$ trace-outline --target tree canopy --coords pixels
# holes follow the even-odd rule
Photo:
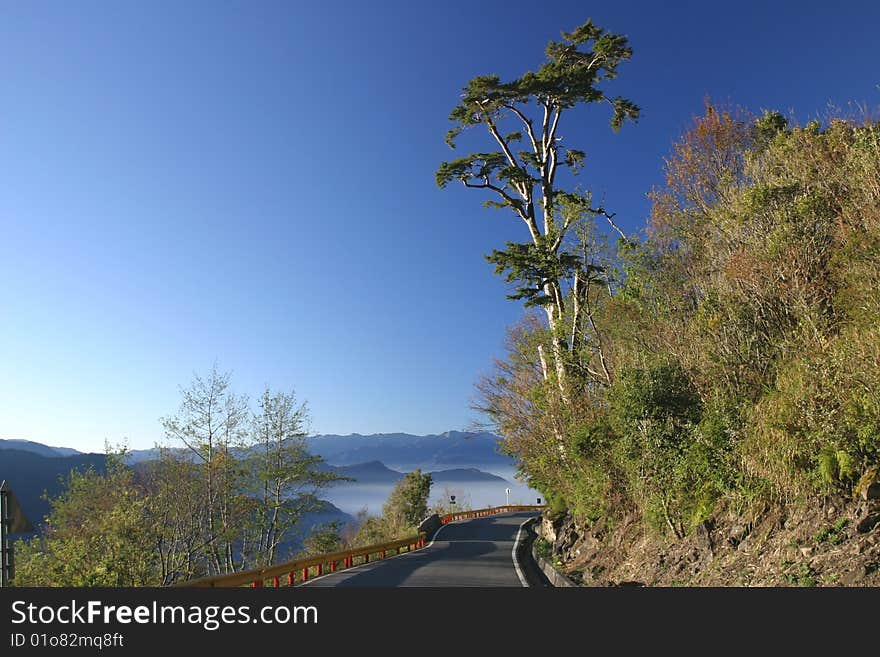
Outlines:
[[[572,228],[601,215],[615,231],[623,235],[614,221],[614,213],[593,205],[591,193],[569,185],[558,174],[564,169],[575,175],[585,166],[586,152],[564,142],[561,130],[562,116],[580,105],[599,103],[609,105],[611,127],[617,131],[626,121],[638,119],[640,108],[624,96],[612,96],[606,91],[607,83],[617,77],[619,66],[633,55],[625,36],[608,32],[589,20],[572,31],[562,33],[562,41],[550,41],[546,48],[546,61],[534,71],[528,71],[512,81],[502,81],[498,75],[482,75],[474,78],[464,87],[460,102],[448,116],[453,125],[445,140],[454,149],[463,131],[482,126],[488,135],[491,150],[481,150],[440,164],[435,180],[442,189],[456,180],[466,187],[490,193],[485,206],[509,210],[527,227],[528,241],[508,241],[504,249],[496,249],[486,257],[516,290],[510,297],[544,309],[553,332],[552,355],[558,380],[562,387],[570,355],[579,346],[560,329],[566,314],[565,296],[570,288],[579,299],[574,303],[579,312],[585,307],[583,295],[589,294],[585,282],[598,276],[597,267],[566,242]]]

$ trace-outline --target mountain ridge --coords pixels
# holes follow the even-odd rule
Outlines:
[[[377,461],[392,469],[409,471],[419,468],[423,470],[439,470],[457,467],[477,467],[482,470],[514,470],[514,459],[497,451],[501,437],[488,432],[464,432],[452,430],[437,434],[418,435],[405,433],[347,434],[319,434],[306,438],[307,448],[333,466],[349,466]],[[0,439],[0,449],[19,449],[50,457],[79,455],[85,453],[68,447],[54,447],[33,441],[18,439]],[[129,465],[158,458],[162,448],[155,447],[141,450],[129,450],[126,461]],[[187,454],[187,448],[169,448],[180,454]]]
[[[39,454],[48,457],[61,457],[72,456],[80,454],[94,454],[91,452],[87,453],[68,447],[52,446],[37,442],[25,439],[0,439],[0,450],[11,449]]]
[[[352,481],[337,483],[339,485],[376,484],[374,483],[393,484],[405,477],[407,473],[390,468],[380,461],[371,461],[345,466],[337,466],[325,464],[325,469],[344,477],[350,477]],[[434,484],[444,484],[466,482],[508,482],[503,477],[472,467],[425,471],[432,476]]]

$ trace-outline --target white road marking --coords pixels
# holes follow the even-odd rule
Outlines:
[[[462,519],[443,524],[434,534],[430,542],[426,544],[423,548],[376,560],[334,572],[327,572],[319,576],[314,577],[296,586],[298,587],[307,586],[311,583],[332,575],[342,575],[355,572],[355,571],[378,565],[387,560],[403,556],[419,554],[424,550],[433,546],[439,535],[448,525],[459,523],[467,519]],[[522,572],[517,559],[516,554],[521,538],[524,525],[533,519],[529,518],[520,525],[514,544],[512,555],[514,568],[523,587],[529,586]]]
[[[521,569],[517,555],[518,548],[522,539],[525,525],[532,521],[535,518],[529,518],[520,524],[511,554],[514,567],[517,575],[523,587],[530,587]]]

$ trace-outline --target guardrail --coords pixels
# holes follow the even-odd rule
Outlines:
[[[265,587],[267,580],[273,587],[292,586],[305,582],[313,577],[367,563],[376,558],[380,559],[423,548],[426,543],[426,534],[421,531],[418,535],[385,543],[356,548],[333,553],[303,558],[267,567],[216,576],[210,576],[175,584],[174,587],[231,587],[250,586],[254,588]],[[443,525],[456,520],[527,510],[542,510],[544,506],[511,505],[507,506],[459,512],[441,517],[440,521]]]
[[[440,522],[444,525],[457,520],[483,517],[503,513],[527,511],[541,511],[546,508],[545,505],[507,505],[499,507],[492,507],[480,509],[464,511],[445,515],[440,518]]]
[[[381,544],[377,544],[338,552],[299,559],[272,566],[216,576],[211,576],[176,584],[177,587],[235,587],[247,585],[256,588],[263,587],[268,579],[274,587],[285,586],[293,586],[298,583],[303,583],[312,577],[366,563],[376,557],[385,559],[390,551],[399,554],[403,551],[409,552],[424,547],[426,536],[422,533],[418,535]]]

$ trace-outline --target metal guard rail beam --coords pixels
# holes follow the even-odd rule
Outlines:
[[[405,547],[407,552],[423,547],[425,543],[425,533],[419,535],[381,544],[377,544],[338,552],[299,559],[272,566],[216,576],[211,576],[172,585],[178,587],[233,587],[249,585],[255,588],[262,587],[266,580],[271,580],[273,586],[293,586],[297,581],[298,574],[300,583],[308,580],[314,570],[316,575],[324,574],[324,565],[328,572],[335,572],[341,562],[344,568],[349,568],[355,565],[355,558],[362,557],[361,563],[369,563],[371,555],[377,555],[381,558],[385,558],[388,551],[395,550],[397,555]]]
[[[504,513],[528,511],[541,511],[546,508],[545,505],[506,505],[508,506],[494,507],[465,511],[445,515],[440,518],[440,522],[444,525],[457,520],[466,519],[489,516]]]
[[[307,581],[312,575],[319,576],[327,572],[336,572],[342,563],[342,569],[354,567],[356,558],[361,558],[360,564],[368,563],[373,555],[377,555],[381,559],[385,559],[392,550],[396,554],[400,554],[402,549],[408,552],[424,548],[427,538],[423,531],[416,535],[399,540],[289,561],[272,566],[216,576],[210,576],[175,584],[174,587],[229,587],[250,586],[256,588],[263,587],[268,579],[273,587],[290,586]],[[439,521],[444,525],[456,520],[488,516],[504,513],[522,511],[542,510],[545,506],[525,505],[506,506],[459,512],[442,516]]]

